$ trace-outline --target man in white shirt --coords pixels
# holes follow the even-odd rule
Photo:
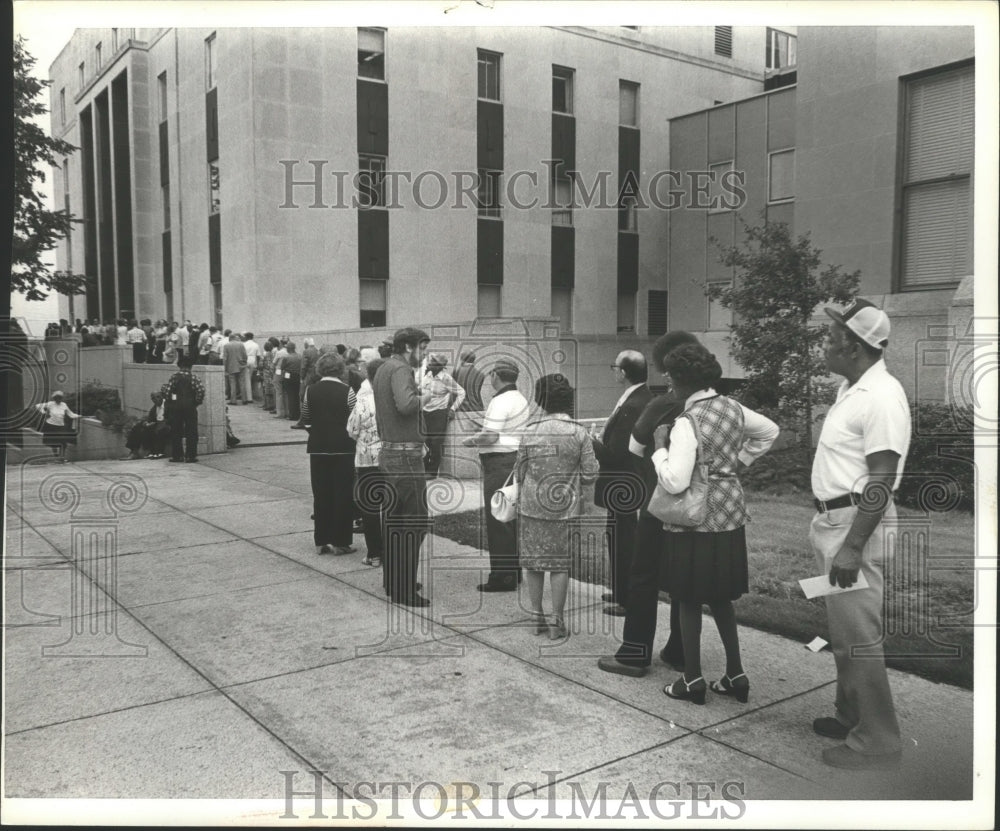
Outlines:
[[[248,404],[253,403],[254,399],[253,390],[253,378],[260,365],[261,346],[253,339],[255,335],[251,332],[246,332],[243,336],[243,345],[246,351],[247,357],[247,364],[243,374],[242,384],[243,390],[243,399]]]
[[[518,561],[516,520],[504,524],[495,519],[490,511],[490,502],[495,491],[503,487],[514,466],[520,442],[520,431],[527,421],[529,414],[528,402],[515,386],[519,372],[517,366],[507,361],[500,361],[493,368],[490,377],[494,390],[494,395],[485,413],[481,431],[463,441],[464,446],[478,446],[482,471],[482,484],[491,572],[487,581],[477,586],[478,590],[484,592],[516,591],[521,575]]]
[[[843,313],[827,308],[826,313],[834,320],[825,345],[826,367],[845,378],[824,422],[813,463],[812,488],[817,512],[810,525],[810,539],[819,569],[829,574],[830,584],[849,589],[863,573],[869,588],[826,596],[831,645],[837,666],[835,717],[817,718],[812,725],[817,734],[846,742],[823,751],[823,762],[835,767],[862,770],[897,767],[901,754],[900,734],[882,652],[883,564],[891,549],[896,513],[892,497],[900,482],[911,438],[910,408],[901,384],[887,371],[883,357],[891,329],[887,315],[868,301],[858,297]]]

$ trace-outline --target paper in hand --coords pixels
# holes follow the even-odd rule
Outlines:
[[[814,652],[819,652],[829,644],[823,638],[816,636],[810,643],[806,644],[806,648]]]
[[[850,588],[841,588],[836,585],[831,585],[827,574],[801,579],[799,583],[807,599],[841,593],[868,588],[868,584],[863,572],[859,570],[857,580]]]

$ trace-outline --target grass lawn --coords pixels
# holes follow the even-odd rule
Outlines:
[[[886,611],[887,631],[884,644],[887,665],[934,680],[973,689],[973,638],[972,615],[975,606],[974,537],[974,517],[968,513],[926,514],[900,507],[901,528],[894,566],[886,569]],[[747,493],[752,520],[746,529],[750,551],[750,592],[735,603],[739,623],[808,643],[817,635],[828,640],[825,605],[821,599],[805,600],[797,581],[817,573],[808,541],[808,527],[814,512],[808,498]],[[481,548],[483,522],[480,512],[472,511],[435,517],[435,533],[471,547]],[[607,572],[604,551],[587,553],[575,563],[573,577],[587,582],[602,583]]]

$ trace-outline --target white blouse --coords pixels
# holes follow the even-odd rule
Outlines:
[[[680,494],[690,485],[697,454],[697,440],[689,419],[677,417],[670,432],[670,447],[656,450],[652,457],[658,480],[668,493]],[[749,465],[768,450],[781,432],[775,422],[760,414],[741,405],[744,419],[744,443],[737,458],[745,465]],[[715,396],[716,392],[712,388],[693,393],[685,402],[685,411],[696,401]]]
[[[48,402],[37,404],[36,407],[40,412],[45,412],[47,416],[46,422],[54,426],[65,427],[65,418],[68,416],[73,419],[78,419],[81,417],[76,414],[63,402],[58,404],[52,400]]]

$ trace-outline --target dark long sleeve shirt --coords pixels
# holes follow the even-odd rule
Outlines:
[[[378,432],[383,442],[401,442],[422,443],[424,438],[419,429],[420,397],[413,371],[405,356],[393,355],[378,369],[373,384]]]

